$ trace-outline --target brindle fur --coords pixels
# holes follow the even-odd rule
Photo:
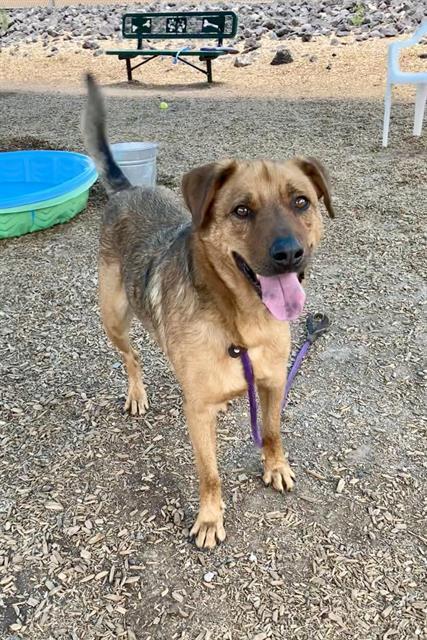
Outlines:
[[[318,244],[324,230],[317,200],[323,196],[329,212],[333,216],[326,174],[321,165],[313,159],[299,158],[283,163],[258,160],[251,162],[226,160],[195,169],[184,176],[182,187],[188,211],[171,191],[161,188],[146,190],[131,187],[111,158],[105,136],[102,100],[94,81],[88,76],[89,96],[85,127],[87,144],[110,194],[102,225],[99,258],[100,307],[105,330],[115,347],[122,353],[129,377],[129,388],[126,407],[132,414],[143,414],[148,405],[138,358],[129,341],[129,327],[135,315],[156,339],[168,357],[183,390],[185,413],[194,450],[200,485],[200,510],[192,530],[197,546],[211,548],[224,539],[223,504],[216,457],[216,415],[230,399],[245,393],[247,388],[240,360],[229,357],[228,349],[231,344],[247,347],[252,362],[262,410],[264,481],[280,491],[293,489],[294,475],[285,457],[280,436],[280,409],[290,349],[289,323],[277,321],[264,306],[254,288],[236,266],[232,252],[239,253],[257,274],[274,275],[269,256],[269,247],[276,236],[293,233],[303,245],[308,260]],[[291,208],[293,194],[306,195],[312,204],[306,213],[298,214]],[[256,214],[252,220],[241,221],[229,213],[239,204],[248,205]]]

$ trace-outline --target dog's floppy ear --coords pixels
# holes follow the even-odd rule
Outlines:
[[[323,198],[326,208],[331,218],[335,218],[335,213],[331,202],[331,198],[329,178],[326,170],[323,166],[317,159],[310,157],[300,157],[295,159],[295,161],[298,166],[309,178],[312,182],[319,198]]]
[[[209,213],[215,200],[216,194],[236,169],[237,163],[231,159],[226,161],[211,163],[194,169],[183,176],[182,183],[182,190],[185,201],[192,215],[194,228],[199,229],[203,227],[209,220]]]

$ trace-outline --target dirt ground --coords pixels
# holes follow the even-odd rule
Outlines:
[[[112,93],[138,95],[143,89],[152,95],[153,90],[167,97],[177,94],[191,96],[195,94],[213,99],[222,96],[255,97],[259,95],[275,96],[288,99],[299,98],[320,98],[383,99],[386,73],[387,47],[392,39],[374,39],[361,43],[351,38],[340,38],[339,45],[331,46],[329,38],[322,37],[307,43],[295,40],[282,42],[264,38],[260,49],[253,54],[253,64],[244,68],[234,68],[235,55],[224,56],[213,62],[214,86],[209,86],[203,75],[183,64],[174,65],[171,58],[167,57],[153,61],[134,72],[134,84],[130,86],[126,81],[125,63],[110,55],[93,56],[93,52],[82,49],[81,43],[71,42],[52,43],[61,51],[52,57],[45,57],[51,47],[43,48],[41,44],[21,45],[18,51],[13,48],[6,49],[1,53],[0,85],[12,90],[24,85],[28,88],[73,91],[82,91],[82,75],[90,69]],[[421,71],[426,69],[426,61],[418,56],[426,50],[424,44],[402,51],[401,68],[408,71]],[[269,65],[280,45],[289,48],[294,58],[294,63],[277,66]],[[406,85],[394,88],[397,99],[413,99],[414,88]],[[110,41],[100,41],[103,50],[129,48],[129,44]],[[159,48],[174,48],[174,43],[156,43]]]
[[[427,637],[426,558],[426,425],[423,421],[424,379],[426,242],[423,230],[427,207],[427,138],[412,139],[413,102],[401,101],[394,105],[389,149],[379,147],[383,105],[378,96],[350,98],[342,76],[343,95],[328,100],[305,85],[305,99],[254,88],[242,99],[211,89],[161,87],[171,106],[165,113],[158,110],[159,91],[134,89],[107,99],[111,140],[142,139],[160,141],[159,181],[177,190],[182,171],[222,156],[285,158],[300,152],[320,157],[331,172],[337,220],[327,222],[326,238],[314,262],[308,288],[308,310],[328,312],[333,322],[329,333],[313,347],[295,383],[283,421],[283,438],[298,480],[294,494],[282,496],[262,486],[260,456],[251,444],[247,401],[236,401],[219,425],[219,459],[226,503],[227,542],[211,553],[198,552],[187,537],[197,509],[197,487],[183,415],[181,394],[163,356],[136,324],[134,334],[145,365],[151,408],[144,418],[133,419],[123,414],[125,378],[121,363],[101,330],[96,297],[97,232],[105,198],[100,187],[94,187],[87,210],[64,226],[0,243],[0,637],[6,640],[267,640],[413,640]],[[79,120],[84,98],[75,92],[12,90],[4,83],[0,103],[0,145],[2,149],[48,146],[81,150]],[[295,347],[303,340],[303,319],[293,329]]]

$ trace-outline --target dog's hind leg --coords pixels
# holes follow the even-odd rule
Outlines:
[[[112,343],[122,354],[128,375],[129,388],[125,408],[133,415],[137,414],[142,415],[148,407],[147,397],[142,378],[142,372],[136,353],[130,344],[129,331],[133,314],[130,308],[120,273],[120,265],[116,262],[101,260],[99,266],[99,297],[102,319],[105,330]]]

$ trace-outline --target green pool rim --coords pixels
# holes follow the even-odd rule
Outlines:
[[[71,192],[56,198],[42,202],[38,202],[31,205],[22,206],[18,208],[0,209],[0,239],[18,237],[30,233],[47,229],[57,224],[61,224],[67,222],[86,208],[89,195],[90,188],[96,180],[97,176],[95,177]]]

